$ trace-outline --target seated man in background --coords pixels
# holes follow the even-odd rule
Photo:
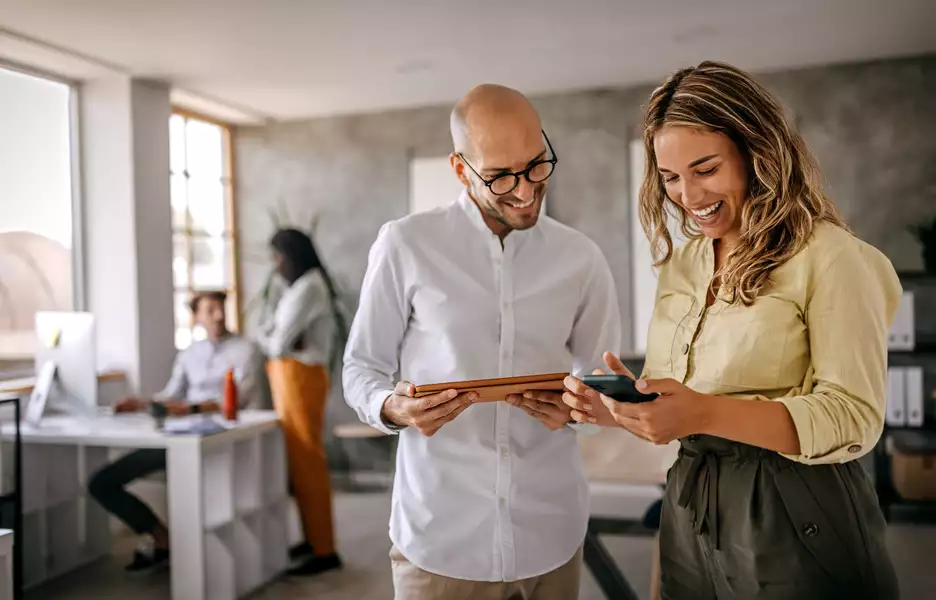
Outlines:
[[[169,414],[176,416],[219,411],[227,371],[233,368],[238,386],[238,402],[241,408],[261,403],[265,380],[263,357],[253,343],[230,332],[226,329],[225,306],[226,295],[222,292],[202,292],[193,297],[190,307],[198,324],[205,328],[207,336],[177,355],[169,381],[164,389],[150,400],[136,397],[126,398],[116,404],[114,412],[134,412],[147,409],[153,402],[163,403]],[[151,538],[135,552],[132,562],[125,568],[130,571],[138,571],[166,563],[169,556],[169,538],[167,528],[147,505],[126,490],[125,486],[138,479],[166,469],[166,457],[164,449],[140,449],[127,454],[100,470],[91,477],[88,487],[90,494],[109,512],[117,517],[139,535],[147,534]]]

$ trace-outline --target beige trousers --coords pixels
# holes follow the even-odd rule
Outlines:
[[[550,572],[536,577],[510,582],[481,582],[456,579],[427,572],[410,563],[396,547],[392,545],[390,555],[396,600],[574,600],[578,599],[582,561],[582,548],[578,550],[569,562]]]

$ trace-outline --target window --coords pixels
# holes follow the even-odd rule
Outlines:
[[[72,87],[67,84],[26,73],[0,68],[0,360],[0,371],[14,371],[27,368],[36,352],[35,312],[47,310],[69,311],[81,306],[74,288],[81,280],[74,273],[75,256],[74,245],[72,179]]]
[[[170,146],[171,196],[173,231],[173,259],[175,334],[176,347],[180,350],[189,346],[192,341],[204,338],[204,331],[195,326],[189,308],[189,301],[195,291],[225,291],[228,295],[227,316],[229,330],[239,330],[239,299],[237,287],[232,183],[230,129],[224,125],[182,112],[176,112],[170,119]]]
[[[420,212],[448,206],[458,198],[464,187],[453,171],[448,156],[428,158],[416,158],[411,160],[409,173],[410,203],[410,213]]]

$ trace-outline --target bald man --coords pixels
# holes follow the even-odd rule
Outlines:
[[[585,236],[541,214],[548,181],[558,161],[534,108],[517,90],[485,84],[471,91],[456,106],[450,119],[454,146],[450,165],[465,189],[449,207],[410,216],[385,224],[371,250],[360,301],[345,355],[344,380],[346,399],[363,421],[389,434],[400,434],[390,525],[391,561],[397,600],[571,600],[578,597],[582,546],[588,518],[588,492],[577,444],[577,429],[558,393],[534,392],[486,403],[451,390],[417,400],[412,385],[555,372],[587,373],[602,365],[602,350],[620,346],[620,315],[610,271],[598,247]]]

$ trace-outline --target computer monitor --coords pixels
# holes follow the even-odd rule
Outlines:
[[[46,405],[65,412],[88,414],[96,410],[98,386],[94,318],[92,314],[83,312],[38,312],[35,319],[38,342],[35,362],[37,383],[27,411],[27,421],[37,424],[45,410]]]

